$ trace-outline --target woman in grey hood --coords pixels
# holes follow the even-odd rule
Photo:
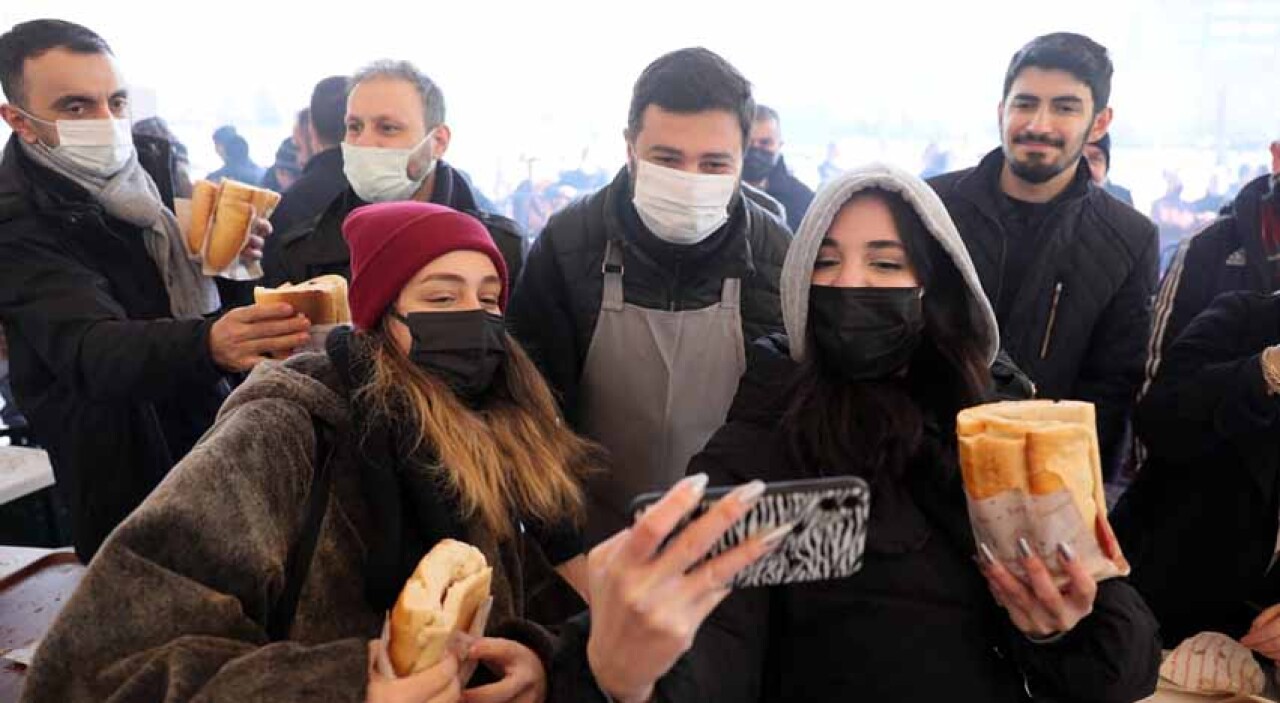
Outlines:
[[[690,649],[656,682],[638,682],[620,673],[645,669],[651,651],[635,643],[652,641],[662,619],[682,611],[678,598],[650,610],[630,607],[642,598],[596,598],[613,584],[627,584],[626,560],[591,557],[593,632],[589,635],[590,669],[600,687],[617,701],[643,700],[721,702],[866,700],[885,701],[1136,701],[1154,691],[1160,653],[1155,620],[1137,593],[1121,578],[1095,584],[1075,562],[1069,549],[1056,556],[1074,579],[1062,592],[1039,581],[1033,590],[982,562],[970,530],[958,467],[954,424],[957,410],[989,399],[999,331],[965,249],[942,203],[924,182],[895,168],[872,165],[828,182],[813,203],[789,251],[781,280],[786,334],[758,341],[726,424],[691,463],[689,474],[709,476],[711,486],[849,474],[861,476],[873,487],[867,549],[861,572],[841,580],[731,591],[697,630]],[[625,644],[603,641],[625,619]],[[1044,576],[1044,563],[1032,555],[1026,568]]]

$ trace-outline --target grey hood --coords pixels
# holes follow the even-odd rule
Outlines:
[[[939,197],[923,180],[898,168],[880,164],[874,164],[853,170],[831,180],[818,191],[793,240],[786,256],[781,277],[782,312],[792,358],[798,361],[804,357],[812,271],[823,239],[840,209],[858,192],[876,187],[900,194],[916,211],[927,229],[950,257],[968,287],[971,314],[977,325],[975,332],[981,341],[989,364],[994,361],[999,348],[999,330],[993,311],[982,287],[971,259],[953,221]]]

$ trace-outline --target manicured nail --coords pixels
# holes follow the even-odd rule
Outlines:
[[[730,495],[744,505],[749,507],[755,504],[764,493],[766,489],[766,485],[763,481],[757,480],[753,480],[734,489]]]
[[[996,562],[995,555],[986,543],[984,542],[979,544],[979,552],[982,562],[989,566],[994,566]]]
[[[677,487],[686,489],[693,493],[695,496],[699,497],[704,493],[710,478],[704,473],[700,473],[685,477],[677,485]]]
[[[1030,543],[1024,538],[1019,538],[1017,545],[1018,551],[1022,558],[1027,559],[1032,557],[1033,553]]]
[[[771,551],[779,546],[793,530],[796,524],[792,523],[787,523],[770,531],[762,537],[762,542],[767,550]]]
[[[1075,552],[1069,544],[1065,542],[1060,542],[1058,545],[1058,551],[1065,562],[1074,562],[1076,558]]]

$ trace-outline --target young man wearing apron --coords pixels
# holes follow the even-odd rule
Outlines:
[[[587,542],[594,544],[630,523],[626,509],[635,494],[666,488],[683,475],[689,460],[724,421],[745,364],[746,344],[782,328],[778,281],[790,234],[780,222],[741,194],[741,167],[755,109],[749,83],[725,60],[704,49],[685,49],[662,56],[645,69],[635,86],[625,133],[628,162],[608,187],[554,215],[529,254],[524,275],[516,287],[506,317],[558,393],[570,422],[610,450],[611,467],[591,484]]]

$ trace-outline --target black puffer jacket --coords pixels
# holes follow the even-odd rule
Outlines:
[[[525,272],[514,292],[507,315],[510,326],[561,397],[567,416],[577,422],[578,385],[601,306],[603,285],[602,266],[608,239],[624,246],[625,302],[645,308],[675,311],[700,309],[719,303],[724,278],[741,277],[744,337],[747,341],[782,329],[779,278],[790,236],[782,222],[746,197],[736,195],[730,205],[730,221],[717,232],[696,246],[677,246],[661,241],[644,227],[630,201],[632,187],[625,167],[609,186],[555,214],[531,250]]]
[[[993,600],[973,558],[975,551],[959,475],[954,428],[931,423],[921,450],[901,477],[873,484],[866,559],[859,574],[840,580],[734,591],[703,624],[692,648],[658,684],[655,700],[664,703],[731,703],[835,701],[1026,701],[1028,688],[1037,700],[1130,703],[1150,695],[1155,686],[1160,652],[1155,619],[1132,587],[1121,578],[1101,582],[1092,613],[1058,641],[1036,645],[1019,632]],[[692,462],[688,472],[707,472],[712,486],[736,485],[755,479],[776,482],[819,477],[819,467],[796,465],[779,425],[796,367],[781,337],[756,343],[726,424]],[[567,624],[552,678],[554,700],[601,701],[580,653],[590,623],[581,618]]]
[[[69,498],[76,552],[86,563],[109,532],[151,491],[210,425],[230,386],[213,362],[207,339],[213,320],[172,320],[168,295],[139,228],[112,218],[78,185],[28,159],[12,137],[0,165],[0,317],[9,341],[13,392],[39,443],[48,449],[60,491]],[[168,143],[153,138],[136,136],[140,161],[156,182],[167,205],[172,206]]]
[[[266,269],[266,285],[277,286],[286,282],[301,282],[320,275],[335,274],[350,279],[350,254],[341,230],[345,218],[354,210],[367,204],[349,186],[320,214],[305,220],[288,231],[281,233],[278,247],[270,254],[272,259]],[[446,206],[475,217],[486,227],[506,262],[510,279],[517,280],[524,260],[525,239],[519,225],[507,218],[480,210],[474,192],[460,172],[442,161],[436,165],[435,180],[430,202]]]
[[[987,155],[976,168],[943,175],[929,181],[946,205],[968,249],[986,293],[995,309],[1002,310],[1001,297],[1016,296],[1008,314],[999,320],[1002,347],[1036,384],[1040,398],[1088,400],[1096,405],[1104,467],[1117,468],[1126,452],[1125,436],[1131,408],[1143,378],[1153,290],[1157,279],[1157,233],[1151,221],[1090,183],[1088,167],[1081,161],[1074,185],[1083,195],[1065,198],[1046,218],[1039,235],[1045,239],[1019,290],[1006,290],[1003,284],[1009,234],[1003,229],[998,212],[998,179],[1005,160],[999,149]]]

